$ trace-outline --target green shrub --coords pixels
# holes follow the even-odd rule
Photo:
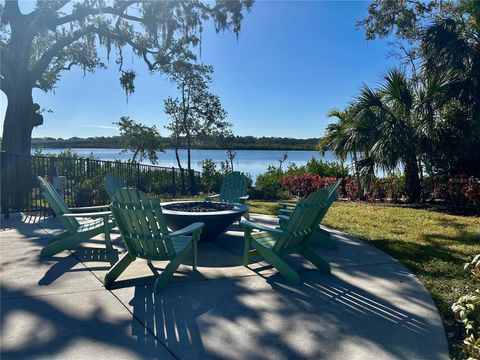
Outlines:
[[[312,175],[316,175],[324,177],[330,177],[343,178],[349,175],[348,168],[344,165],[340,163],[336,162],[331,162],[322,160],[318,160],[312,157],[307,163],[308,164],[302,166],[298,166],[294,163],[289,163],[289,164],[284,174],[288,176],[291,175],[299,176],[307,173]]]
[[[306,167],[306,172],[316,175],[327,177],[343,178],[349,175],[349,172],[347,167],[341,163],[337,162],[332,162],[320,160],[313,158],[307,162]]]
[[[215,163],[212,159],[204,159],[202,162],[202,169],[200,181],[201,191],[208,193],[215,192],[219,192],[223,176],[219,171],[217,171]]]
[[[403,197],[406,197],[406,189],[405,180],[403,176],[399,174],[392,174],[388,176],[383,178],[376,178],[372,180],[367,196],[367,200],[373,201],[378,200],[383,201],[387,199],[391,201],[396,202]]]
[[[284,190],[281,184],[281,180],[284,174],[280,169],[272,165],[270,165],[265,173],[258,175],[256,181],[255,188],[251,194],[252,199],[277,200],[288,196]]]
[[[76,186],[75,199],[75,204],[80,207],[85,206],[90,206],[94,203],[94,198],[97,192],[96,187],[93,181],[89,179],[85,179]]]

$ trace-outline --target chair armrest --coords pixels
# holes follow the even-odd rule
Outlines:
[[[293,209],[279,209],[279,210],[278,214],[281,215],[291,215],[293,213]]]
[[[249,198],[249,195],[244,195],[246,196],[242,196],[238,198],[240,203],[243,204],[245,204],[246,200],[250,199]]]
[[[191,224],[181,229],[171,233],[167,236],[165,237],[170,237],[170,238],[174,237],[179,236],[190,234],[194,232],[196,232],[200,230],[204,227],[204,223],[200,222],[196,222],[196,223]]]
[[[206,197],[206,201],[210,201],[215,199],[216,198],[220,197],[220,194],[216,194],[214,195],[207,195]]]
[[[98,211],[109,209],[110,209],[110,205],[101,205],[97,206],[79,207],[69,208],[69,210],[73,212]]]
[[[88,217],[92,218],[103,217],[110,215],[111,215],[111,211],[102,211],[102,212],[82,213],[71,213],[60,215],[63,217],[69,218],[71,217],[75,218],[78,217]]]
[[[255,229],[272,233],[277,234],[285,234],[285,231],[279,229],[273,228],[259,224],[247,220],[243,220],[239,223],[244,227],[246,227],[251,229]]]
[[[293,208],[298,204],[294,203],[280,203],[278,204],[280,207],[287,208]]]

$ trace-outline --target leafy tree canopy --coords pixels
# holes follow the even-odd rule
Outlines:
[[[183,61],[179,61],[169,65],[169,72],[171,75],[171,80],[176,83],[179,93],[179,97],[175,98],[169,97],[164,101],[164,107],[165,113],[171,117],[171,122],[167,127],[172,133],[172,137],[177,140],[176,148],[178,149],[180,138],[184,137],[186,141],[187,153],[187,166],[190,171],[191,165],[190,150],[194,141],[201,137],[211,136],[220,137],[226,135],[230,131],[231,124],[225,120],[227,115],[220,102],[220,98],[209,91],[209,84],[212,80],[211,75],[213,72],[213,67],[200,64],[194,64]]]
[[[51,1],[37,1],[34,10],[28,14],[21,14],[18,1],[8,1],[1,7],[0,38],[3,87],[12,86],[17,74],[12,72],[20,64],[24,66],[21,70],[33,86],[46,91],[51,90],[59,79],[61,71],[70,69],[74,66],[79,66],[85,71],[92,71],[105,65],[98,53],[99,46],[105,47],[109,57],[112,47],[117,49],[116,60],[122,72],[123,58],[122,48],[131,46],[134,54],[143,59],[150,70],[155,71],[168,64],[179,54],[194,58],[191,48],[199,44],[204,21],[213,18],[217,31],[231,28],[237,34],[240,30],[243,9],[251,9],[253,1],[218,1],[214,3],[197,0],[185,1],[125,1],[85,0],[81,1],[53,0]],[[127,91],[131,91],[132,72],[124,72],[121,83]],[[20,52],[21,58],[16,57]]]
[[[118,123],[114,123],[119,127],[120,134],[124,140],[124,148],[123,152],[131,151],[133,154],[131,161],[134,162],[140,162],[147,157],[153,165],[158,161],[157,151],[164,151],[161,137],[155,126],[150,127],[138,123],[128,117],[123,116]]]

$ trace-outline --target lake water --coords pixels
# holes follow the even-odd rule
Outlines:
[[[254,182],[258,174],[265,172],[269,165],[273,164],[278,167],[279,160],[286,151],[262,150],[236,150],[237,154],[234,160],[234,170],[251,174]],[[84,157],[89,156],[92,152],[95,157],[101,160],[117,160],[128,161],[131,157],[131,153],[122,153],[120,149],[96,149],[74,148],[73,151]],[[192,168],[201,172],[202,164],[202,160],[209,158],[213,160],[220,170],[220,161],[225,161],[227,158],[225,150],[192,150],[191,154],[192,162]],[[332,153],[327,153],[324,157],[315,151],[287,151],[288,157],[284,165],[285,169],[289,162],[299,165],[305,165],[312,157],[329,161],[336,160]],[[177,167],[174,150],[168,148],[165,153],[159,153],[157,165],[169,167]],[[182,166],[186,167],[187,151],[182,149],[180,155]],[[46,148],[41,150],[45,153],[52,153],[57,154],[65,149],[50,149]],[[150,164],[149,160],[144,160],[143,163]]]

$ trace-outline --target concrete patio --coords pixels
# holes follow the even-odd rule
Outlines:
[[[199,271],[194,273],[189,265],[182,265],[171,284],[159,295],[152,295],[153,276],[144,262],[138,260],[127,269],[112,290],[106,290],[102,284],[103,276],[124,250],[119,234],[113,234],[115,252],[106,254],[102,238],[95,238],[73,252],[66,251],[49,260],[39,260],[39,251],[60,227],[57,220],[11,219],[2,221],[0,236],[1,282],[1,359],[8,359],[340,359],[449,359],[448,347],[440,316],[426,289],[408,270],[394,259],[366,243],[337,232],[333,232],[339,250],[316,249],[333,267],[332,275],[322,274],[303,258],[291,257],[286,259],[300,271],[303,285],[296,287],[289,284],[265,262],[253,263],[247,268],[240,265],[243,242],[241,229],[236,225],[215,242],[199,244]],[[275,218],[253,214],[252,220],[275,226]]]

